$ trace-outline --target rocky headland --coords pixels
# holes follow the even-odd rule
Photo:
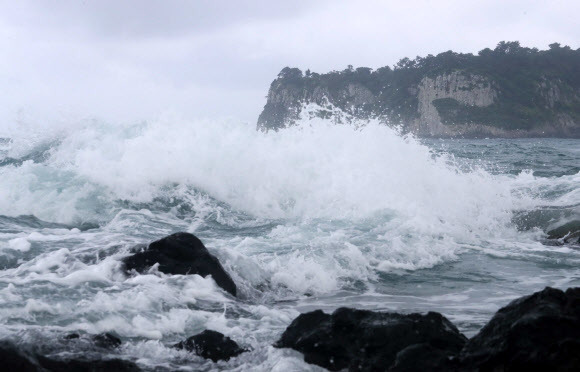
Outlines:
[[[258,120],[258,130],[277,130],[294,124],[301,118],[316,116],[330,119],[338,124],[354,122],[361,123],[372,118],[386,124],[400,127],[403,132],[410,132],[420,137],[463,137],[467,138],[494,137],[514,138],[521,137],[563,137],[580,138],[580,49],[575,50],[557,43],[551,44],[548,50],[522,47],[518,42],[500,42],[494,50],[487,48],[475,55],[456,53],[451,51],[414,59],[404,58],[393,67],[382,67],[375,70],[365,67],[353,68],[321,74],[285,67],[271,84],[265,106]]]

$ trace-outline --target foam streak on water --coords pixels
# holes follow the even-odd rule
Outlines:
[[[580,284],[578,248],[571,244],[548,245],[545,232],[568,221],[580,220],[580,143],[573,140],[420,141],[374,123],[357,128],[311,119],[281,132],[260,133],[251,126],[227,121],[184,121],[170,116],[138,125],[113,125],[93,121],[50,133],[8,133],[0,145],[0,337],[42,344],[56,354],[66,348],[58,339],[63,332],[116,332],[126,343],[119,353],[145,368],[210,370],[214,364],[168,346],[205,329],[218,330],[254,351],[219,365],[219,369],[246,370],[311,370],[298,354],[270,347],[297,313],[317,308],[328,310],[343,306],[407,312],[436,310],[451,318],[467,335],[472,334],[501,306],[514,297],[548,286],[566,287]],[[238,284],[241,300],[237,301],[220,291],[211,279],[195,276],[168,276],[154,271],[129,279],[120,272],[120,260],[134,244],[149,242],[176,231],[193,231],[222,262]]]

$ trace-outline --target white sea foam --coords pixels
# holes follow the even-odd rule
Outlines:
[[[31,244],[26,238],[22,237],[20,238],[15,238],[8,241],[8,246],[12,249],[17,250],[23,252],[30,250],[31,246]]]
[[[54,145],[43,163],[28,161],[21,165],[0,167],[0,214],[10,215],[31,214],[46,220],[68,223],[87,221],[108,221],[107,230],[123,232],[159,218],[159,235],[174,221],[163,221],[160,213],[119,209],[116,203],[121,200],[133,203],[151,203],[157,198],[189,204],[196,216],[188,230],[194,231],[202,218],[213,215],[220,224],[240,227],[241,222],[218,203],[223,203],[232,209],[262,220],[282,219],[288,222],[257,240],[256,244],[273,244],[280,255],[263,258],[258,264],[273,282],[302,292],[324,292],[339,287],[340,278],[354,275],[365,280],[375,275],[369,268],[385,270],[427,267],[456,257],[459,248],[515,233],[511,221],[513,211],[533,206],[536,201],[527,188],[535,178],[525,173],[517,177],[490,174],[481,169],[461,170],[446,155],[434,157],[428,148],[411,137],[402,137],[396,130],[371,122],[357,128],[313,118],[282,132],[257,133],[252,126],[226,121],[186,121],[167,115],[157,121],[130,126],[92,122],[67,131],[60,129],[57,141],[53,132],[48,136]],[[363,229],[330,227],[328,231],[320,231],[320,221],[347,221],[366,223]],[[216,241],[216,247],[226,254],[228,241]],[[307,241],[313,250],[293,249]],[[241,254],[253,256],[255,247],[247,247]],[[364,239],[380,243],[365,247]]]
[[[411,225],[439,228],[442,223],[461,228],[494,229],[506,223],[512,203],[509,185],[481,171],[463,173],[447,165],[444,159],[433,160],[428,148],[410,138],[404,138],[388,127],[370,124],[360,131],[348,126],[333,126],[323,121],[313,119],[308,126],[290,128],[282,133],[261,133],[248,126],[235,123],[203,121],[185,122],[172,118],[163,118],[156,122],[128,128],[95,124],[76,130],[61,138],[61,143],[52,149],[50,160],[42,164],[29,163],[17,168],[3,168],[1,211],[11,215],[32,214],[54,221],[71,222],[91,198],[117,198],[146,203],[159,194],[162,187],[169,184],[190,185],[235,208],[257,216],[269,218],[362,218],[381,211],[392,211],[407,218]]]

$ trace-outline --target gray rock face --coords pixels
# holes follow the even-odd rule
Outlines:
[[[453,135],[453,128],[443,124],[439,112],[433,103],[434,100],[449,98],[467,106],[486,107],[491,105],[496,101],[498,96],[497,89],[493,87],[493,82],[488,78],[478,75],[470,75],[456,71],[451,73],[439,75],[433,78],[427,77],[423,78],[418,86],[418,91],[417,95],[418,103],[418,112],[419,118],[413,122],[413,126],[412,131],[420,135],[431,136]]]
[[[357,83],[349,83],[346,88],[346,92],[343,93],[347,100],[351,105],[357,106],[361,106],[367,104],[372,104],[376,103],[377,99],[370,90],[361,84]]]

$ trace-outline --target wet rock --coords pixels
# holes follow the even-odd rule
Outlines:
[[[237,289],[235,284],[229,275],[224,269],[217,258],[209,253],[207,249],[199,239],[192,234],[180,232],[176,233],[150,244],[147,248],[143,247],[138,247],[137,252],[123,260],[125,270],[128,274],[133,270],[142,273],[158,262],[158,270],[167,274],[178,274],[182,275],[191,274],[197,274],[204,277],[211,275],[217,284],[226,291],[236,297]]]
[[[34,352],[25,350],[17,347],[12,343],[7,341],[0,341],[0,368],[4,371],[33,372],[44,372],[48,371],[55,372],[106,372],[110,371],[129,372],[141,371],[135,363],[125,360],[119,359],[73,359],[65,360],[55,359],[40,355],[36,355]]]
[[[397,353],[394,365],[392,367],[389,371],[396,372],[415,372],[419,371],[442,372],[456,371],[458,367],[457,359],[447,352],[438,348],[433,347],[427,343],[415,344],[408,347]]]
[[[555,371],[565,371],[580,370],[580,288],[572,288],[564,292],[560,290],[547,287],[542,291],[517,299],[498,311],[486,326],[468,342],[460,356],[462,368],[467,370],[498,371],[546,370]]]
[[[64,336],[65,341],[66,340],[73,340],[80,339],[80,335],[77,333],[71,333]]]
[[[203,332],[193,336],[175,345],[176,348],[187,350],[205,358],[210,359],[214,362],[221,360],[228,360],[246,351],[238,346],[236,342],[220,333],[212,330],[205,330]]]
[[[574,220],[556,228],[552,230],[548,231],[548,239],[552,239],[561,240],[565,243],[580,244],[580,220]]]
[[[64,339],[69,341],[72,340],[79,340],[83,339],[85,340],[89,339],[92,344],[100,348],[107,349],[112,349],[116,348],[120,346],[122,342],[119,338],[110,333],[104,333],[93,335],[81,337],[78,333],[71,333],[64,336]]]
[[[303,353],[305,362],[318,365],[333,371],[344,369],[355,371],[369,371],[394,369],[401,370],[419,370],[421,366],[429,366],[440,365],[453,355],[458,354],[467,340],[450,321],[438,313],[432,312],[425,315],[419,314],[411,314],[405,315],[344,308],[340,308],[330,315],[319,310],[302,314],[293,321],[274,346],[280,348],[291,348]],[[427,348],[430,352],[420,358],[416,358],[417,350],[424,352]],[[408,349],[414,346],[419,349]]]
[[[135,363],[121,359],[77,360],[79,359],[67,360],[58,360],[42,357],[38,357],[40,365],[46,370],[54,372],[108,372],[112,371],[125,372],[136,372],[141,370]]]
[[[0,364],[3,370],[8,371],[15,371],[30,372],[39,371],[40,367],[35,359],[31,356],[15,347],[14,345],[6,341],[0,341]]]
[[[95,345],[101,348],[109,349],[113,349],[119,347],[121,344],[121,340],[117,337],[109,333],[103,333],[92,336],[92,339]]]

